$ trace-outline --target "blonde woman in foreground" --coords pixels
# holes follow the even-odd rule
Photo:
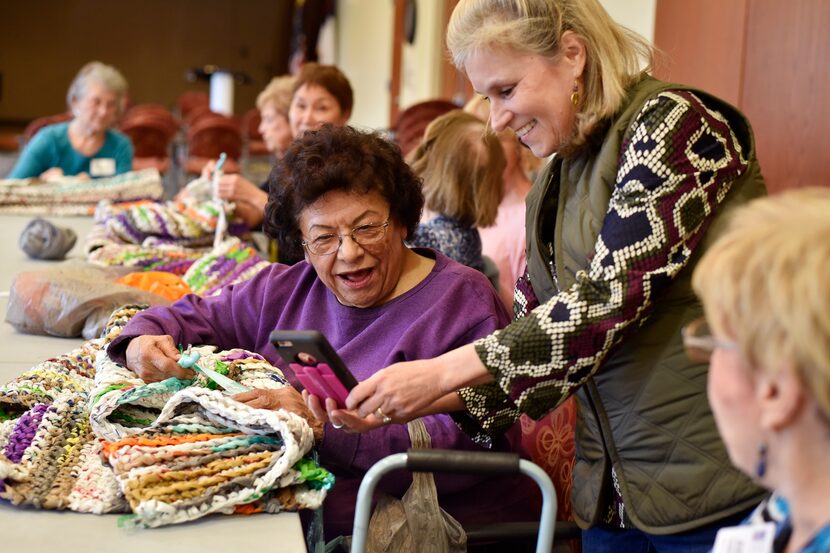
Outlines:
[[[757,524],[773,520],[768,536],[774,552],[824,553],[830,551],[830,479],[827,475],[827,461],[830,457],[830,216],[830,188],[807,188],[755,201],[736,213],[726,234],[706,253],[694,273],[693,284],[704,305],[706,318],[690,325],[683,334],[691,356],[710,361],[708,393],[717,425],[734,465],[775,494],[759,507],[748,522]]]

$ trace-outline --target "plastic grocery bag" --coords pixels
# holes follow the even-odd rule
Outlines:
[[[17,275],[11,287],[5,320],[23,333],[92,339],[99,336],[112,312],[118,307],[127,304],[170,305],[170,301],[160,296],[131,286],[116,284],[114,280],[130,272],[134,268],[120,267],[103,268],[77,261],[68,261],[43,270],[22,272]]]
[[[382,494],[370,520],[366,546],[366,553],[461,553],[466,551],[466,535],[459,522],[439,507],[436,487],[431,473],[416,472],[412,474],[413,481],[401,500]],[[418,449],[427,449],[431,447],[431,439],[421,418],[407,423],[412,447]]]

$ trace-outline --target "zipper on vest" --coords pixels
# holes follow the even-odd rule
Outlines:
[[[559,285],[555,264],[554,251],[552,243],[548,242],[547,244],[549,256],[548,264],[553,283],[555,287],[557,293],[561,292],[561,289]]]

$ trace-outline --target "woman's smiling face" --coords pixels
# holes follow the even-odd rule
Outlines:
[[[306,248],[305,259],[314,267],[319,279],[332,291],[342,305],[365,308],[376,306],[389,300],[402,273],[406,249],[404,242],[407,230],[389,217],[390,207],[386,200],[376,192],[361,194],[339,190],[334,190],[325,194],[312,204],[301,211],[299,218],[299,227],[305,241],[311,242],[321,235],[340,234],[343,242],[334,254],[320,255],[312,253]],[[350,234],[357,226],[383,224],[388,219],[385,235],[378,242],[363,246],[354,242]]]
[[[552,57],[518,51],[508,48],[483,47],[476,50],[468,57],[464,67],[475,90],[490,100],[490,125],[498,132],[508,127],[515,131],[519,139],[538,157],[546,157],[558,151],[570,138],[574,132],[576,111],[570,99],[575,84],[581,75],[584,64],[584,50],[572,32],[565,32],[561,42],[562,52]]]
[[[289,110],[289,120],[294,138],[300,138],[306,131],[319,129],[322,125],[328,123],[337,126],[344,126],[349,119],[350,113],[344,112],[336,97],[323,86],[312,84],[303,84],[294,93]]]

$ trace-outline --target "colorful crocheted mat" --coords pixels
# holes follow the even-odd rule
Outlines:
[[[313,445],[312,431],[305,420],[291,412],[253,409],[210,387],[204,377],[144,384],[135,374],[109,359],[104,349],[139,307],[131,306],[115,313],[105,335],[60,358],[44,362],[0,389],[0,498],[19,504],[96,513],[133,511],[127,522],[149,528],[197,519],[211,513],[233,513],[274,512],[319,507],[333,482],[333,476],[306,456]],[[251,387],[272,388],[286,385],[281,373],[255,353],[238,349],[216,353],[212,347],[202,347],[200,365],[223,371],[229,377]]]
[[[182,278],[195,294],[206,296],[216,294],[222,287],[248,280],[270,264],[263,259],[254,248],[236,238],[230,238],[214,249],[195,260],[185,273]]]
[[[88,261],[99,266],[127,266],[145,270],[164,271],[184,276],[194,293],[208,294],[225,285],[250,278],[267,264],[254,249],[248,246],[237,237],[231,236],[215,248],[211,248],[218,217],[217,205],[211,201],[147,202],[125,204],[101,203],[96,213],[96,223],[86,240],[85,247]],[[244,226],[232,225],[231,233],[245,231]]]
[[[151,168],[143,170],[130,172],[106,178],[82,180],[74,177],[66,177],[54,182],[46,182],[36,179],[0,179],[0,213],[33,215],[38,214],[63,215],[91,215],[95,210],[95,206],[100,200],[119,201],[133,200],[141,198],[161,199],[163,192],[161,177],[156,169]]]

